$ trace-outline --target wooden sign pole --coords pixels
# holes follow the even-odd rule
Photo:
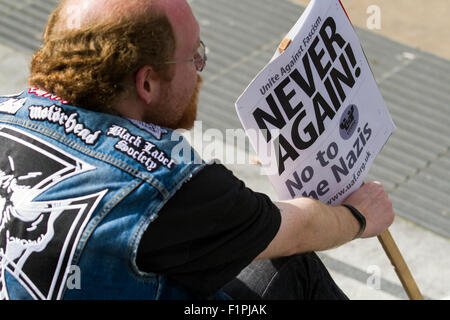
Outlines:
[[[389,230],[387,230],[379,236],[377,237],[395,270],[400,280],[402,285],[406,292],[410,300],[423,300],[423,297],[410,271]],[[278,48],[279,52],[282,53],[288,48],[292,41],[291,39],[285,38],[280,44]]]
[[[378,239],[395,270],[395,271],[403,286],[410,300],[423,300],[423,297],[410,271],[389,230],[386,230],[385,232],[378,236]]]

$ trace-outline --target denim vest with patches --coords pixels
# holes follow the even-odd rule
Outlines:
[[[158,213],[168,200],[195,174],[204,167],[204,163],[184,139],[172,130],[111,115],[90,111],[72,106],[58,97],[36,89],[29,89],[18,96],[0,97],[0,273],[0,299],[192,299],[201,298],[174,284],[161,275],[142,272],[136,265],[136,256],[140,240],[147,227],[158,217]],[[213,298],[225,297],[219,291]],[[173,226],[174,232],[183,226]]]

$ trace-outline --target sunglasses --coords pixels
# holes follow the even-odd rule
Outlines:
[[[205,68],[207,60],[206,52],[206,48],[202,40],[200,43],[196,53],[195,54],[193,59],[179,60],[166,62],[165,64],[172,64],[184,62],[194,62],[197,71],[200,72]]]

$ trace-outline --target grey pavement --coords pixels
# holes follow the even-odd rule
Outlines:
[[[27,80],[29,73],[29,64],[31,57],[31,53],[24,52],[8,47],[0,42],[0,95],[8,95],[22,91],[27,84]]]
[[[370,180],[380,180],[385,185],[394,201],[397,217],[390,229],[424,296],[429,299],[450,299],[450,208],[450,137],[449,133],[450,95],[450,61],[416,50],[362,30],[357,30],[381,90],[399,130],[392,137],[376,161],[369,175]],[[285,0],[190,0],[191,4],[202,28],[202,36],[207,45],[210,59],[204,74],[205,84],[201,97],[199,118],[203,121],[203,130],[210,128],[241,128],[234,109],[234,102],[254,76],[267,62],[283,37],[302,12],[304,8]],[[321,257],[336,281],[351,299],[407,299],[401,284],[376,238],[354,241],[339,248],[320,253]],[[24,45],[27,35],[25,31],[21,36],[21,42],[17,44],[7,24],[2,23],[15,16],[17,10],[24,9],[12,6],[13,0],[0,0],[11,7],[7,13],[0,11],[0,94],[12,94],[25,89],[31,51]],[[276,195],[267,178],[262,175],[258,166],[247,164],[225,164],[253,190],[268,194],[276,201]],[[55,1],[41,1],[40,14],[36,15],[35,22],[43,27],[45,12]],[[227,145],[224,153],[236,152],[250,158],[252,151]],[[13,33],[21,33],[16,27]]]

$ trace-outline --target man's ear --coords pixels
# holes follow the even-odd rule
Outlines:
[[[148,66],[143,66],[138,71],[136,75],[136,88],[138,96],[141,100],[147,104],[149,104],[157,100],[160,94],[161,86],[161,79],[159,75],[154,71],[152,67]]]

